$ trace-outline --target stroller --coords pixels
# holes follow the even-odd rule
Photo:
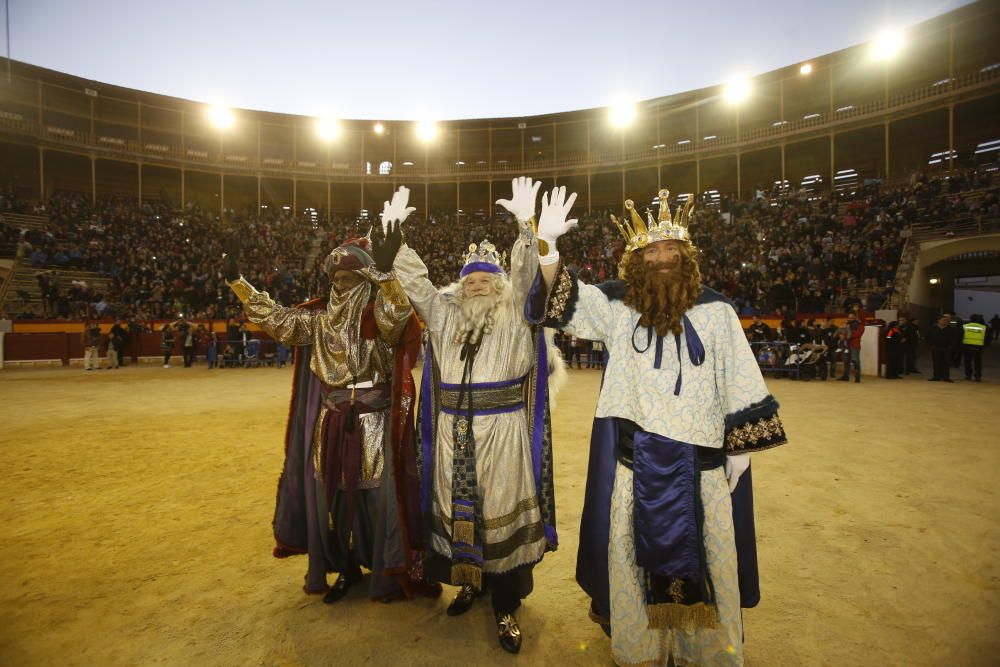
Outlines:
[[[800,380],[809,380],[817,378],[826,379],[826,368],[824,362],[827,352],[827,346],[822,344],[811,343],[807,343],[800,346],[797,350]]]
[[[779,365],[778,353],[776,347],[769,345],[763,345],[759,347],[756,355],[759,367],[763,370],[769,370],[777,368]]]
[[[248,341],[244,351],[244,367],[258,367],[264,364],[265,362],[261,355],[261,341],[255,338]]]

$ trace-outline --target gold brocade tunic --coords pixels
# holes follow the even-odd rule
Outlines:
[[[380,335],[369,341],[361,333],[361,319],[375,286],[366,277],[365,281],[343,294],[336,294],[332,288],[326,310],[316,310],[282,306],[273,301],[267,292],[260,292],[242,277],[230,285],[242,302],[248,319],[277,340],[288,345],[313,345],[310,367],[314,374],[329,387],[340,387],[367,381],[378,384],[390,381],[393,360],[393,348],[403,331],[411,312],[410,302],[396,280],[389,280],[379,283],[374,301],[374,317]]]
[[[373,385],[390,383],[394,359],[393,347],[398,341],[412,312],[410,303],[398,282],[392,278],[373,285],[366,270],[355,271],[366,279],[343,294],[337,294],[332,288],[326,309],[313,310],[279,305],[265,292],[258,291],[242,277],[229,285],[241,300],[248,319],[277,340],[288,345],[312,345],[310,369],[328,390],[369,382]],[[372,488],[380,483],[384,465],[383,442],[388,420],[388,409],[367,413],[358,417],[363,433],[360,488]],[[323,454],[320,433],[330,404],[321,407],[313,439],[314,444],[312,455],[319,477]],[[373,290],[377,290],[373,304],[374,318],[379,334],[371,340],[361,334],[362,316],[370,301]]]

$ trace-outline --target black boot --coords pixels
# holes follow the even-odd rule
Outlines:
[[[484,591],[478,591],[469,584],[463,584],[452,603],[448,607],[446,613],[450,616],[457,616],[465,613],[470,609],[475,599],[483,595]]]
[[[326,594],[324,595],[323,602],[327,604],[332,604],[340,600],[345,596],[352,585],[360,581],[361,577],[360,571],[354,570],[355,571],[341,572],[336,581]]]
[[[498,631],[498,638],[501,648],[510,653],[516,654],[520,651],[522,639],[520,630],[516,619],[512,613],[507,613],[503,614],[495,614]]]

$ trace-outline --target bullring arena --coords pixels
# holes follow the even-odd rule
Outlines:
[[[95,81],[10,56],[0,62],[0,665],[450,665],[612,665],[610,641],[588,615],[590,600],[574,579],[593,421],[602,378],[603,351],[591,341],[556,340],[571,368],[552,415],[558,549],[536,566],[534,590],[517,613],[525,643],[516,658],[498,647],[496,621],[486,600],[458,619],[444,613],[457,589],[446,585],[440,598],[374,603],[360,584],[334,605],[303,592],[306,557],[274,558],[272,525],[291,397],[294,353],[248,321],[224,277],[223,253],[238,249],[243,277],[287,305],[327,296],[331,288],[323,260],[346,239],[365,235],[400,185],[411,191],[407,238],[439,287],[455,280],[468,244],[487,237],[509,250],[518,230],[497,199],[511,196],[511,179],[524,175],[575,192],[578,226],[559,241],[564,260],[591,284],[616,278],[624,243],[608,218],[633,198],[637,209],[697,202],[690,226],[704,282],[732,300],[788,436],[788,445],[753,456],[753,492],[762,599],[744,612],[744,663],[750,667],[1000,665],[1000,518],[995,470],[1000,469],[1000,34],[1000,6],[974,1],[909,26],[901,33],[781,66],[751,78],[616,106],[531,115],[434,122],[334,119],[219,106]]]
[[[510,663],[492,638],[489,605],[480,605],[458,620],[443,615],[449,598],[380,604],[368,600],[362,587],[334,606],[302,593],[303,557],[275,560],[270,529],[291,377],[287,368],[212,370],[138,365],[90,377],[74,369],[6,370],[0,383],[5,419],[1,465],[5,472],[1,654],[10,665],[194,664],[279,666],[391,662],[449,665]],[[995,630],[1000,607],[996,494],[989,472],[1000,465],[995,423],[1000,396],[1000,374],[994,364],[990,384],[930,385],[920,377],[898,383],[869,381],[847,387],[839,383],[770,381],[793,443],[753,463],[763,600],[757,608],[745,611],[747,665],[993,665],[1000,646]],[[536,588],[521,610],[527,633],[520,660],[533,665],[608,665],[608,639],[587,617],[588,601],[574,581],[576,548],[592,418],[600,372],[575,369],[554,413],[557,515],[561,544],[536,570]],[[905,403],[907,413],[872,407]]]

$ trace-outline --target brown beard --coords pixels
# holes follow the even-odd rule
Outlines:
[[[680,334],[682,330],[682,317],[693,306],[701,293],[701,276],[697,260],[697,251],[691,243],[681,243],[680,268],[675,267],[667,274],[659,273],[658,269],[668,265],[648,266],[644,260],[640,249],[631,253],[624,266],[624,277],[627,287],[624,303],[640,313],[640,326],[653,328],[660,337],[669,333]]]

